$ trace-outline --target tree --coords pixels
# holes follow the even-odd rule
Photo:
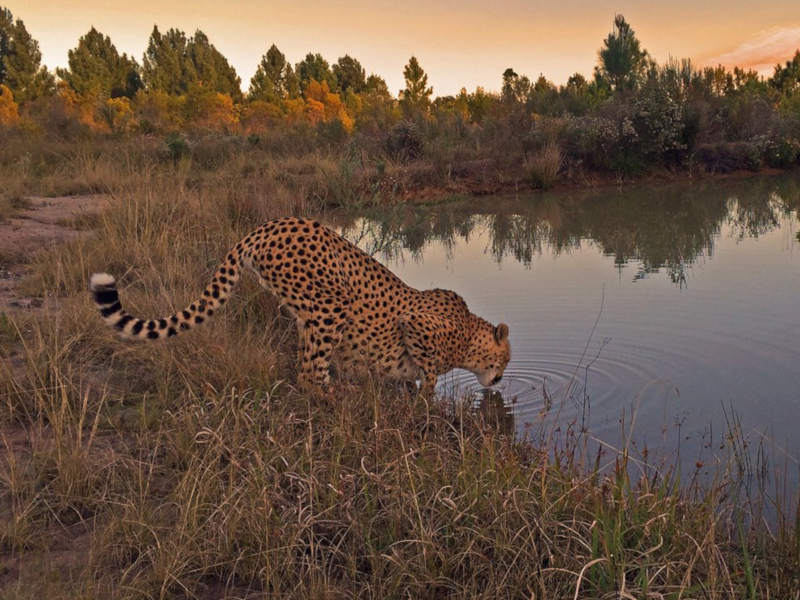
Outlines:
[[[785,96],[789,96],[800,90],[800,50],[798,50],[792,59],[786,62],[783,68],[779,63],[775,67],[773,76],[769,81],[770,85],[776,89]]]
[[[333,65],[332,71],[339,85],[339,90],[343,93],[351,90],[355,93],[362,93],[366,88],[366,76],[365,71],[359,61],[347,55],[339,58],[336,64]]]
[[[186,47],[188,59],[192,64],[197,77],[196,83],[206,91],[226,94],[236,101],[242,100],[241,81],[235,70],[209,40],[207,36],[198,29],[193,37],[189,39]]]
[[[387,99],[391,98],[391,94],[389,91],[386,81],[381,77],[372,73],[371,75],[367,77],[365,85],[365,92],[375,96]]]
[[[512,68],[507,68],[503,73],[502,78],[503,84],[502,82],[501,96],[504,102],[512,102],[516,100],[514,90],[515,84],[518,80],[519,76]]]
[[[567,111],[571,114],[576,115],[583,115],[589,110],[592,100],[590,93],[591,85],[581,73],[575,73],[568,78],[567,84],[559,91],[562,97]]]
[[[6,68],[5,67],[5,57],[9,55],[10,50],[11,32],[14,25],[13,16],[9,9],[0,6],[0,85],[5,81]]]
[[[511,68],[507,68],[503,73],[502,78],[501,99],[507,103],[522,102],[526,101],[531,92],[531,82],[527,76],[520,76]]]
[[[22,20],[18,19],[14,20],[11,12],[6,8],[0,7],[0,84],[6,85],[10,89],[17,101],[21,103],[54,92],[55,82],[53,75],[41,64],[41,54],[38,43],[27,30]]]
[[[559,103],[559,95],[556,86],[545,78],[543,74],[540,74],[533,86],[528,97],[528,106],[531,111],[538,114],[542,114],[553,115],[558,113],[560,108]]]
[[[433,92],[433,88],[428,86],[428,77],[417,61],[416,57],[412,56],[404,69],[404,77],[406,84],[405,89],[400,91],[400,104],[407,116],[420,111],[427,111],[430,104],[430,98]]]
[[[227,60],[210,42],[207,36],[200,30],[196,31],[194,37],[187,38],[184,32],[172,28],[162,35],[155,25],[143,60],[142,74],[144,82],[148,90],[158,90],[173,95],[185,94],[193,88],[199,87],[208,92],[226,94],[235,100],[241,99],[241,80]]]
[[[286,90],[287,97],[290,99],[296,99],[300,98],[300,83],[297,75],[290,64],[287,64],[284,80],[284,86]]]
[[[68,52],[69,69],[57,69],[57,74],[81,95],[94,95],[102,98],[133,97],[142,86],[138,64],[125,54],[120,55],[108,36],[105,36],[92,27],[87,34],[80,38],[77,47]]]
[[[143,60],[142,71],[142,77],[147,90],[161,91],[171,95],[178,95],[186,92],[197,80],[197,74],[193,64],[188,58],[188,41],[183,31],[172,28],[162,35],[154,25]]]
[[[300,90],[304,92],[309,84],[313,80],[319,82],[327,82],[329,89],[334,91],[338,90],[338,85],[336,77],[330,68],[326,60],[319,54],[308,53],[305,58],[296,65],[295,70],[299,83]]]
[[[640,48],[640,42],[636,37],[634,31],[625,20],[623,15],[619,14],[615,16],[613,30],[604,41],[604,46],[599,52],[601,73],[609,79],[615,91],[634,88],[637,84],[646,66],[647,52]]]
[[[248,95],[251,100],[260,100],[276,104],[288,97],[288,86],[290,77],[294,76],[290,66],[287,62],[284,54],[273,44],[262,58],[258,68],[251,79]]]

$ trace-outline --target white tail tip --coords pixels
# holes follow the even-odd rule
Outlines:
[[[115,286],[115,278],[111,275],[107,273],[96,273],[90,276],[89,284],[90,290],[94,291],[99,289],[111,287]]]

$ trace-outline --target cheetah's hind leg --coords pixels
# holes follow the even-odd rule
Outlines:
[[[342,330],[346,321],[342,313],[333,317],[326,318],[321,321],[317,319],[302,321],[298,318],[298,384],[303,390],[330,392],[330,366],[332,355],[342,338]]]

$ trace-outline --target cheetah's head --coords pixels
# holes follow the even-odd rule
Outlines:
[[[509,339],[509,328],[504,322],[495,327],[482,320],[472,337],[465,356],[463,367],[474,373],[482,386],[488,387],[499,382],[510,359],[511,353]]]

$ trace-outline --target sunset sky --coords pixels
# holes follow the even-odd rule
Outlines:
[[[92,0],[5,0],[15,17],[20,17],[40,44],[45,64],[52,68],[66,65],[67,52],[92,25],[110,37],[120,51],[131,54],[140,62],[154,23],[163,29],[175,26],[189,33],[201,28],[238,71],[245,90],[262,54],[274,42],[293,64],[310,51],[319,52],[331,63],[346,52],[360,60],[366,70],[384,76],[393,94],[403,87],[402,68],[413,53],[428,74],[436,96],[457,93],[462,86],[472,91],[477,86],[498,91],[502,72],[507,66],[533,78],[541,74],[559,84],[575,71],[591,75],[602,40],[609,32],[615,12],[621,12],[633,26],[644,47],[661,63],[669,57],[690,57],[698,64],[741,65],[769,73],[776,62],[788,59],[800,45],[800,0],[780,0],[758,3],[747,0],[720,1],[674,0],[670,2],[565,0],[544,2],[515,0],[406,1],[302,2],[249,2],[240,0],[140,1],[133,3]]]

